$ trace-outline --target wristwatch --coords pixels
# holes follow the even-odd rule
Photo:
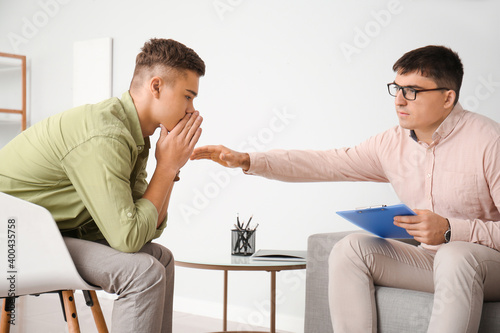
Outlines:
[[[451,227],[449,223],[449,220],[447,219],[449,226],[448,230],[446,231],[445,231],[444,235],[445,243],[449,243],[451,238]]]

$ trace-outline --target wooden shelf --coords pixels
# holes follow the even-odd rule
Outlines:
[[[15,62],[11,60],[19,59],[21,62],[20,66],[21,68],[21,76],[22,81],[21,85],[22,93],[22,105],[21,109],[14,109],[2,108],[2,105],[0,105],[0,113],[21,114],[21,126],[22,130],[26,130],[26,56],[13,54],[5,53],[0,52],[0,62],[4,57],[7,60],[5,64],[0,64],[0,70],[7,70],[14,69],[19,67],[19,65],[14,63]]]

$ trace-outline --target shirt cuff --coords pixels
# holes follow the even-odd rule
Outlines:
[[[166,217],[157,229],[153,237],[153,239],[159,238],[162,234],[165,228],[166,228],[168,217],[168,212],[166,216]]]
[[[250,159],[250,166],[248,170],[247,171],[243,171],[245,174],[252,175],[258,174],[264,170],[265,170],[266,162],[264,153],[260,152],[250,152],[249,154],[248,152]]]
[[[448,218],[451,230],[451,235],[450,242],[453,241],[462,241],[469,242],[471,237],[470,234],[470,230],[469,225],[467,221],[453,218]]]

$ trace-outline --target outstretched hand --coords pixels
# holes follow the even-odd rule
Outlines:
[[[248,153],[243,153],[232,150],[224,146],[220,145],[208,145],[210,146],[205,146],[194,149],[194,150],[190,158],[192,160],[209,159],[222,165],[226,167],[234,168],[241,167],[244,171],[248,171],[250,164],[250,158]]]

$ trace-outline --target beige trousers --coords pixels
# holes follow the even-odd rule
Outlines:
[[[118,298],[114,302],[111,324],[111,332],[122,333],[128,332],[133,333],[172,333],[172,325],[174,280],[174,260],[171,252],[161,245],[154,243],[148,243],[137,253],[123,253],[112,248],[104,241],[99,243],[73,238],[63,237],[77,269],[84,280],[93,285],[99,286],[107,292],[117,294]]]
[[[435,254],[421,248],[395,240],[383,239],[366,234],[356,233],[347,236],[333,247],[329,260],[329,299],[332,322],[335,333],[377,332],[377,313],[374,292],[374,285],[393,287],[434,293],[434,303],[427,332],[442,333],[477,332],[480,323],[483,301],[500,301],[500,252],[481,245],[464,242],[453,242],[443,245]]]

